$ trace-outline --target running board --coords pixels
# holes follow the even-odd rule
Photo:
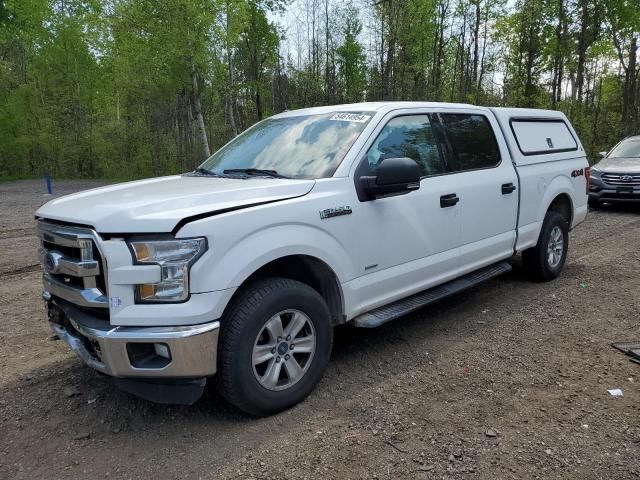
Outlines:
[[[353,326],[364,328],[374,328],[405,315],[424,306],[428,305],[447,297],[466,290],[497,276],[512,270],[512,266],[505,260],[471,273],[446,283],[378,308],[360,315],[352,321]]]

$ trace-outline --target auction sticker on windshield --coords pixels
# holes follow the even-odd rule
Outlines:
[[[371,117],[368,115],[353,113],[341,112],[343,113],[336,113],[329,119],[336,121],[342,121],[362,123],[366,123]]]

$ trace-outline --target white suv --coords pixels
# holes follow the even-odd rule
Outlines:
[[[127,183],[86,191],[51,201],[37,211],[46,298],[52,328],[92,367],[113,377],[120,387],[155,401],[191,403],[199,398],[207,378],[218,372],[222,391],[231,404],[255,415],[271,414],[303,400],[320,380],[330,356],[333,325],[348,323],[369,329],[511,269],[507,259],[520,252],[534,279],[551,280],[559,274],[566,259],[569,230],[586,217],[589,172],[585,152],[565,115],[552,111],[492,108],[453,104],[384,102],[314,108],[283,113],[260,122],[227,144],[191,173]]]

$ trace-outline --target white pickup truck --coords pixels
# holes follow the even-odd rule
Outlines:
[[[482,107],[458,104],[411,102],[381,102],[323,107],[285,112],[260,122],[217,151],[194,172],[103,187],[52,200],[36,212],[48,319],[54,331],[93,368],[112,377],[120,387],[157,402],[191,403],[198,399],[207,379],[215,374],[226,400],[252,415],[272,414],[302,401],[319,381],[329,361],[334,325],[347,323],[364,328],[375,327],[511,269],[508,259],[518,253],[534,279],[548,281],[560,275],[567,254],[569,230],[584,220],[587,213],[588,165],[583,147],[565,115],[554,111]]]

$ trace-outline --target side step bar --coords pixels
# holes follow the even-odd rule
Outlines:
[[[466,290],[497,276],[512,271],[512,266],[506,260],[471,273],[446,283],[405,298],[362,314],[355,318],[352,322],[353,326],[364,328],[374,328],[405,315],[413,311],[447,297]]]

